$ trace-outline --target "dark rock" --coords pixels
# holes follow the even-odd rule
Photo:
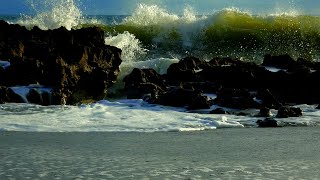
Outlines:
[[[212,59],[209,62],[210,65],[217,66],[232,66],[237,64],[237,60],[233,60],[232,58],[226,57],[224,58],[216,57]]]
[[[130,74],[126,76],[123,80],[125,83],[125,89],[127,96],[127,98],[132,99],[138,99],[144,97],[144,95],[149,94],[151,95],[152,101],[156,101],[156,100],[160,94],[163,94],[167,87],[166,86],[164,82],[164,80],[155,70],[151,69],[141,69],[135,68]]]
[[[240,112],[235,114],[238,116],[249,116],[251,114],[244,112]]]
[[[3,77],[5,76],[5,70],[0,64],[0,86],[4,84],[3,80],[4,82],[3,78],[4,79]]]
[[[254,101],[253,97],[248,90],[242,89],[235,89],[227,88],[223,88],[219,90],[217,94],[217,98],[214,101],[214,103],[220,106],[238,109],[244,109],[255,108],[259,107],[259,104],[255,101]]]
[[[260,87],[259,81],[258,77],[263,75],[267,70],[252,63],[247,63],[240,61],[237,63],[232,64],[234,65],[224,66],[206,66],[201,72],[197,73],[197,77],[203,81],[207,81],[218,84],[222,85],[223,87],[234,88],[255,88]]]
[[[53,91],[51,95],[51,104],[58,105],[66,105],[66,95],[61,91],[63,90],[55,90],[57,91]]]
[[[296,117],[298,117],[302,116],[302,110],[300,108],[286,107],[281,107],[278,111],[277,116],[275,117],[280,118]]]
[[[295,65],[296,67],[296,61],[287,54],[283,55],[275,56],[273,56],[269,54],[267,54],[266,56],[265,54],[264,60],[262,64],[264,66],[270,66],[282,69],[286,69],[293,68]]]
[[[215,83],[212,83],[207,81],[205,82],[185,82],[181,83],[181,86],[185,88],[189,87],[189,89],[196,89],[204,93],[211,93],[216,94],[217,92],[221,87],[221,86]]]
[[[271,118],[267,118],[264,120],[259,120],[256,122],[260,128],[261,127],[265,128],[268,127],[278,127],[277,121]]]
[[[196,75],[196,70],[200,70],[202,65],[206,64],[206,62],[199,59],[200,58],[192,57],[186,57],[178,62],[178,63],[171,64],[167,70],[167,77],[169,81],[176,82],[176,81],[181,82],[188,82],[195,81],[197,76]]]
[[[260,111],[258,115],[256,116],[259,117],[270,117],[271,115],[271,110],[270,109],[266,107],[262,107],[261,109],[260,107]]]
[[[187,109],[189,110],[204,109],[208,109],[210,108],[212,104],[211,103],[206,96],[197,96],[192,99],[192,100],[188,105]]]
[[[25,103],[25,102],[22,97],[17,94],[11,89],[6,87],[0,86],[0,104],[7,103]]]
[[[210,110],[210,114],[230,114],[222,108],[217,108],[211,111]]]
[[[196,77],[196,73],[194,69],[185,69],[185,67],[180,67],[182,66],[178,63],[171,64],[167,71],[167,76],[169,80],[175,82],[173,81],[184,82],[191,81],[195,81]]]
[[[5,74],[0,81],[5,86],[37,84],[48,86],[53,88],[54,94],[52,103],[66,102],[68,104],[75,104],[90,99],[95,100],[99,100],[105,96],[108,88],[116,81],[119,70],[121,50],[104,44],[104,31],[96,27],[92,27],[69,31],[62,27],[54,30],[43,31],[36,27],[29,31],[24,27],[17,25],[10,25],[3,21],[0,21],[0,59],[10,60],[11,66],[6,69]]]
[[[128,86],[137,85],[141,83],[153,83],[158,85],[163,88],[167,86],[164,84],[164,80],[161,75],[160,75],[153,69],[142,69],[134,68],[132,72],[123,79],[123,82],[125,82],[127,87]]]
[[[51,104],[50,94],[47,92],[42,92],[41,96],[42,98],[42,104],[40,105],[47,106]]]
[[[298,58],[297,61],[297,66],[300,67],[306,67],[313,70],[320,70],[320,63],[319,61],[307,60],[302,58]]]
[[[126,92],[128,100],[129,99],[138,99],[142,98],[146,95],[150,95],[151,99],[152,97],[152,102],[156,103],[156,101],[158,98],[158,96],[164,93],[164,90],[159,86],[155,84],[151,83],[140,83],[139,85],[129,88],[127,88]]]
[[[0,86],[0,104],[5,104],[3,103],[8,102],[8,98],[9,100],[7,93],[8,95],[8,88],[6,87]]]
[[[267,89],[260,89],[257,93],[257,98],[262,101],[262,106],[265,106],[267,108],[273,108],[277,109],[281,107],[282,107],[282,103]]]
[[[192,104],[193,100],[198,97],[201,96],[201,93],[197,91],[188,89],[185,89],[180,87],[176,87],[171,89],[159,97],[159,104],[165,105],[167,106],[182,107]]]
[[[31,89],[27,95],[26,97],[27,97],[28,102],[35,104],[41,104],[39,105],[43,104],[43,102],[41,92],[36,89]]]

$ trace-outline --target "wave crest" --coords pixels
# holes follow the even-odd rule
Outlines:
[[[37,14],[33,16],[24,15],[22,19],[17,22],[19,24],[31,28],[34,26],[38,26],[41,29],[45,30],[58,28],[62,26],[69,30],[79,24],[81,20],[82,16],[82,12],[78,7],[74,0],[45,0],[40,2],[38,1],[31,1],[29,6],[33,7]]]

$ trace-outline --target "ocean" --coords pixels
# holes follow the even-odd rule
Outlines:
[[[70,0],[66,1],[57,1],[44,11],[39,11],[33,15],[2,15],[0,18],[10,23],[23,25],[30,29],[35,25],[45,30],[57,28],[63,26],[70,30],[84,27],[97,26],[105,30],[105,43],[123,49],[122,58],[123,62],[120,67],[121,71],[119,75],[117,83],[108,90],[108,97],[95,103],[76,106],[43,106],[31,104],[15,104],[9,103],[0,105],[0,131],[55,132],[158,132],[181,131],[199,131],[226,128],[240,128],[257,127],[256,121],[260,119],[255,116],[259,110],[245,110],[251,116],[221,115],[208,114],[209,110],[188,111],[184,108],[178,108],[149,104],[141,99],[127,100],[121,92],[124,85],[121,80],[131,72],[133,68],[152,68],[161,74],[165,74],[168,67],[182,58],[189,55],[193,55],[205,60],[209,60],[214,57],[230,57],[252,62],[261,63],[265,54],[289,54],[295,58],[301,57],[316,61],[320,60],[320,16],[304,13],[290,9],[286,12],[260,13],[255,13],[234,7],[227,7],[204,14],[195,12],[192,6],[186,6],[182,13],[175,13],[166,8],[159,5],[147,4],[137,4],[135,9],[131,15],[85,15],[75,1]],[[279,126],[318,126],[320,122],[320,111],[316,109],[317,105],[310,105],[302,104],[297,106],[303,110],[303,116],[296,118],[277,119]],[[27,87],[15,87],[16,92],[22,96],[26,95],[24,89]],[[209,98],[215,98],[215,94],[210,94]],[[277,114],[276,110],[272,110],[273,116]],[[0,60],[5,63],[5,58]],[[210,109],[216,109],[215,105]]]

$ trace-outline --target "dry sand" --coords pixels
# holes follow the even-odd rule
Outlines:
[[[0,132],[0,179],[304,179],[320,179],[320,127],[294,128],[285,128],[264,129],[254,128],[222,129],[200,132],[175,132],[153,133],[78,133]]]

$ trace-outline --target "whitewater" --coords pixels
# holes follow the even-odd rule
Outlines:
[[[47,1],[38,4],[34,3],[30,5],[37,10],[35,15],[8,16],[0,16],[0,18],[12,23],[23,25],[30,29],[35,25],[44,30],[59,28],[61,26],[65,26],[68,30],[91,26],[97,26],[105,30],[105,43],[122,49],[122,58],[123,62],[120,67],[120,72],[117,83],[109,89],[107,98],[95,103],[76,106],[50,106],[46,107],[32,104],[6,104],[0,105],[0,130],[7,131],[56,132],[93,132],[97,131],[118,132],[147,132],[170,131],[192,131],[211,130],[219,128],[233,128],[256,127],[258,110],[248,110],[244,111],[250,116],[222,115],[208,114],[209,110],[188,111],[184,108],[178,108],[149,104],[141,99],[130,100],[123,96],[122,90],[124,85],[121,80],[131,72],[133,68],[153,68],[160,74],[165,74],[167,69],[171,64],[188,55],[193,55],[208,60],[217,56],[238,58],[244,60],[260,63],[265,53],[278,54],[288,53],[296,58],[301,57],[312,60],[319,60],[320,50],[320,16],[301,14],[293,9],[280,13],[256,14],[234,7],[225,8],[208,14],[200,15],[190,6],[186,6],[182,14],[174,13],[159,5],[139,4],[131,15],[120,16],[112,15],[95,16],[83,15],[78,3],[72,0],[58,0],[53,2]],[[320,122],[320,111],[314,108],[318,105],[303,105],[296,106],[303,110],[303,116],[298,118],[276,119],[279,126],[318,126]],[[26,87],[12,87],[18,93],[24,97]],[[6,60],[1,60],[0,65],[6,67],[10,65]],[[272,110],[273,116],[277,114],[276,110]],[[208,98],[216,98],[213,93]],[[214,104],[210,110],[217,108]],[[49,88],[42,91],[50,91]],[[227,109],[231,111],[237,110]]]

